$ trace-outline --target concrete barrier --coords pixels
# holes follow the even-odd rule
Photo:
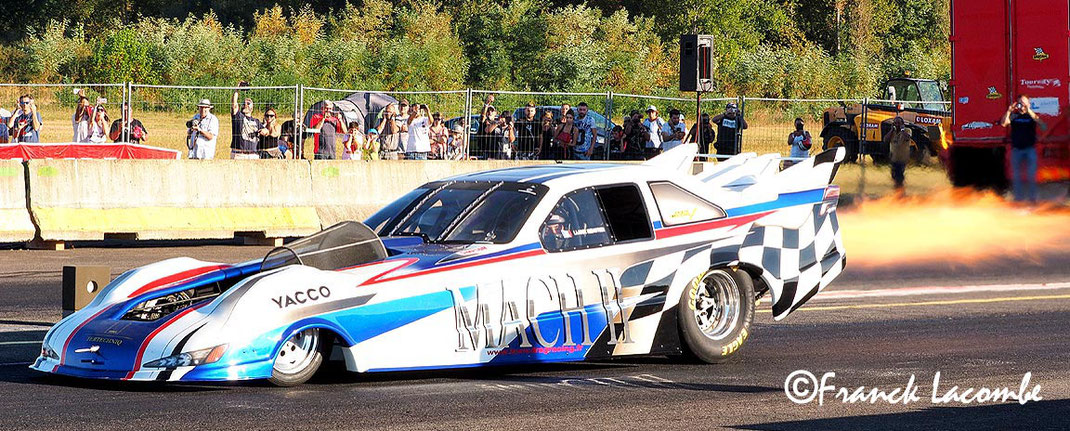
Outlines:
[[[465,173],[510,167],[554,163],[550,161],[385,161],[369,162],[347,161],[311,161],[312,186],[316,207],[321,223],[325,227],[344,220],[362,221],[382,207],[416,187],[430,181]]]
[[[27,209],[25,176],[23,163],[16,161],[0,160],[0,242],[21,242],[30,241],[35,236],[35,228],[31,220],[29,210]]]
[[[318,230],[320,225],[313,202],[308,161],[240,161],[222,160],[200,161],[172,160],[30,160],[27,175],[30,187],[30,209],[43,241],[99,240],[110,234],[136,239],[196,239],[227,238],[246,234],[263,238],[276,238],[306,235]]]

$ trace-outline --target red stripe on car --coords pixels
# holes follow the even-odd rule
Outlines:
[[[132,298],[160,287],[165,286],[172,285],[183,282],[198,276],[218,270],[229,268],[231,265],[215,265],[191,269],[170,275],[151,282],[145,285],[131,293],[127,298]]]
[[[772,211],[758,213],[730,218],[690,224],[660,229],[656,231],[655,235],[656,239],[661,239],[703,231],[727,226],[738,227],[756,220],[772,213]]]

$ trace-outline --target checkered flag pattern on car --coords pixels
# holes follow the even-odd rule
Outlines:
[[[845,259],[836,213],[823,204],[814,205],[813,212],[798,230],[774,226],[754,226],[744,240],[739,250],[739,261],[757,266],[765,272],[764,278],[770,289],[774,301],[773,314],[778,321],[822,289],[843,270]]]

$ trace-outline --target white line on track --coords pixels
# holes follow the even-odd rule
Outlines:
[[[8,363],[0,363],[0,366],[17,366],[26,365],[30,365],[34,362],[10,362]]]
[[[35,344],[39,344],[43,341],[41,340],[25,340],[21,341],[8,341],[0,342],[0,346],[7,345],[22,345]]]
[[[840,290],[824,291],[815,296],[814,299],[821,300],[847,299],[877,297],[896,297],[926,295],[952,295],[989,292],[1045,291],[1070,289],[1070,282],[1058,282],[1056,283],[1019,284],[978,285],[966,286],[939,286],[899,288],[864,290]]]

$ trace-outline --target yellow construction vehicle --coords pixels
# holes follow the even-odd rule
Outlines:
[[[947,148],[948,130],[951,124],[951,115],[945,102],[944,95],[939,83],[933,80],[898,78],[889,81],[884,85],[885,91],[883,100],[862,104],[845,105],[826,109],[823,115],[823,128],[820,135],[823,139],[823,149],[844,146],[847,151],[846,161],[851,162],[857,161],[860,154],[871,156],[875,162],[884,162],[888,160],[889,148],[882,140],[885,133],[892,128],[893,119],[898,115],[903,118],[908,127],[912,130],[911,157],[916,162],[927,162],[930,157]]]

